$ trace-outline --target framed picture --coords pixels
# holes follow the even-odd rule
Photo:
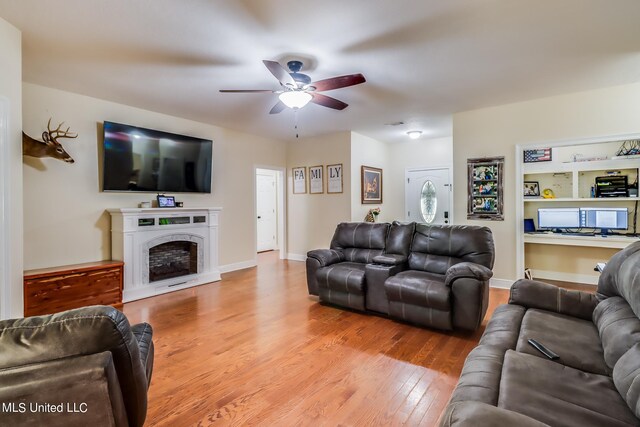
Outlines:
[[[526,163],[543,162],[552,161],[552,148],[540,148],[542,149],[523,150],[523,162]]]
[[[157,197],[158,208],[175,208],[176,206],[175,197],[173,196],[167,196],[158,194]]]
[[[315,166],[309,167],[309,194],[320,194],[324,193],[324,183],[323,174],[324,168],[321,164],[320,166]]]
[[[327,179],[327,193],[330,194],[343,193],[343,164],[334,164],[332,165],[326,165]]]
[[[468,200],[467,219],[474,219],[504,220],[503,209],[503,183],[504,157],[493,157],[491,158],[476,158],[467,160],[468,170]]]
[[[292,168],[293,186],[293,194],[304,194],[307,192],[306,185],[306,167],[298,167]]]
[[[524,181],[524,185],[523,192],[524,197],[539,197],[540,195],[540,191],[539,182],[537,181]]]
[[[361,166],[361,204],[382,204],[382,169],[366,166]]]

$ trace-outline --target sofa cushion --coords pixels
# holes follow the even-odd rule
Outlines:
[[[623,354],[636,344],[640,342],[640,320],[636,317],[628,303],[622,297],[610,297],[601,302],[594,311],[593,320],[598,328],[604,352],[604,357],[608,366],[612,369]]]
[[[466,261],[482,265],[490,269],[493,267],[494,257],[494,245],[490,229],[486,227],[468,226],[430,226],[422,224],[417,224],[411,247],[411,253],[409,257],[410,269],[426,271],[439,274],[445,274],[448,268],[457,263]]]
[[[365,263],[371,263],[374,257],[382,254],[384,250],[387,236],[390,225],[387,223],[339,223],[336,229],[330,245],[331,249],[337,250],[342,252],[346,261]]]
[[[504,350],[497,347],[480,345],[470,352],[465,361],[464,366],[457,385],[451,398],[450,402],[473,401],[481,402],[497,406],[504,355]]]
[[[634,412],[636,416],[640,418],[640,344],[636,344],[621,357],[616,364],[613,371],[613,381],[618,391],[624,398],[629,407]]]
[[[638,421],[616,389],[611,377],[586,372],[531,355],[508,350],[505,355],[499,394],[498,407],[518,412],[550,425],[562,427],[609,426],[620,426],[637,425]]]
[[[366,264],[349,262],[342,262],[325,267],[319,268],[316,274],[319,287],[348,293],[363,294],[364,290],[364,281]]]
[[[450,288],[444,285],[444,276],[442,275],[412,270],[408,270],[399,273],[391,277],[385,281],[385,288],[387,296],[390,301],[399,301],[403,303],[449,311],[451,307],[450,298]]]
[[[604,361],[604,356],[597,329],[592,322],[552,312],[535,309],[528,309],[522,321],[516,351],[543,358],[547,358],[526,341],[533,338],[560,356],[558,363],[588,372],[605,375],[611,372]]]
[[[524,307],[516,305],[509,305],[505,304],[496,308],[480,340],[479,345],[485,345],[496,347],[502,350],[503,352],[509,349],[515,350],[517,343],[522,320],[526,311]]]

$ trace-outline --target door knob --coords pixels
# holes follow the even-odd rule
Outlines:
[[[257,216],[258,219],[261,219],[261,216]]]

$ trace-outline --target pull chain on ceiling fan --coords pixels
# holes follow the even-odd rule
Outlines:
[[[273,93],[278,94],[279,100],[268,113],[273,114],[281,113],[287,107],[296,110],[304,107],[310,102],[332,109],[342,110],[349,105],[337,99],[318,93],[356,85],[367,81],[362,74],[352,74],[311,82],[311,78],[307,74],[300,73],[303,63],[299,61],[291,61],[287,62],[288,71],[276,61],[262,60],[266,67],[280,83],[282,89],[278,90],[219,90],[223,93]]]

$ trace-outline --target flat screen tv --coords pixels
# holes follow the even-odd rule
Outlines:
[[[103,191],[171,192],[211,193],[212,149],[212,141],[198,138],[105,121],[104,126],[104,138]]]

